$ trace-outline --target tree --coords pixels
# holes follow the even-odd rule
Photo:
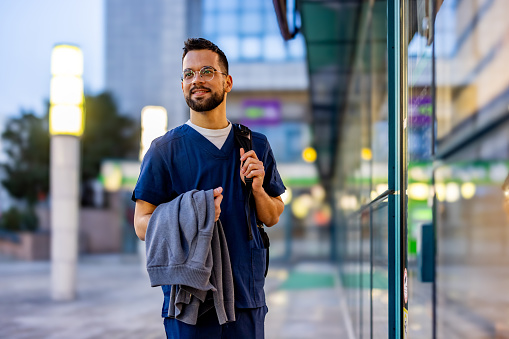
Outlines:
[[[82,138],[82,179],[84,182],[88,180],[97,178],[100,170],[100,165],[103,159],[108,158],[130,158],[137,159],[139,150],[140,129],[139,124],[136,120],[119,114],[115,103],[112,97],[109,93],[103,93],[96,96],[86,96],[85,101],[86,112],[85,113],[85,129]]]
[[[27,203],[28,209],[27,213],[31,215],[37,201],[43,199],[49,192],[49,159],[50,142],[48,117],[49,105],[48,110],[43,117],[38,117],[32,112],[21,112],[21,116],[9,119],[1,136],[7,161],[0,164],[0,168],[4,173],[4,178],[1,183],[12,197]],[[136,120],[120,115],[112,97],[109,93],[103,93],[96,96],[85,96],[85,129],[82,138],[82,145],[81,180],[85,182],[98,177],[102,160],[106,158],[137,158],[139,148],[140,128]]]
[[[26,201],[29,206],[33,206],[40,197],[46,196],[49,190],[49,145],[48,122],[47,116],[43,117],[38,117],[32,112],[22,112],[20,117],[10,118],[7,122],[5,129],[2,134],[3,148],[8,160],[4,163],[0,164],[5,173],[5,179],[2,180],[2,184],[13,198]]]

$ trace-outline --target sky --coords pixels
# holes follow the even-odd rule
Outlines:
[[[44,114],[44,102],[49,99],[50,71],[50,58],[53,45],[61,43],[70,43],[78,46],[82,49],[84,57],[84,84],[86,93],[93,94],[102,91],[104,87],[104,12],[103,0],[0,0],[0,122],[2,127],[6,118],[19,115],[22,110],[30,110],[39,115]]]

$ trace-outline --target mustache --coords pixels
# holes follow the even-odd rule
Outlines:
[[[190,89],[190,93],[192,93],[196,90],[206,90],[210,91],[210,89],[206,87],[202,86],[194,86]]]

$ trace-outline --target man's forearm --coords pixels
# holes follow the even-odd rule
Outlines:
[[[134,223],[136,235],[138,236],[140,240],[144,241],[148,224],[149,221],[152,214],[147,214],[136,218],[135,219],[135,223]]]
[[[279,217],[282,213],[284,209],[284,205],[280,197],[270,197],[263,189],[259,191],[253,190],[253,195],[255,200],[257,216],[259,220],[263,222],[266,226],[270,227],[274,225],[279,221]]]
[[[134,217],[134,224],[136,235],[143,241],[145,240],[145,236],[149,221],[152,214],[156,208],[156,206],[145,201],[138,199],[136,202]]]

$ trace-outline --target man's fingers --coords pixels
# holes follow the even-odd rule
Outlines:
[[[219,187],[213,190],[213,194],[214,198],[219,197],[217,196],[221,195],[222,191],[223,191],[222,187]]]
[[[245,164],[241,169],[241,174],[244,175],[250,172],[251,171],[263,168],[263,163],[260,163],[262,162],[256,160],[250,161],[248,161],[253,159],[251,157]]]
[[[221,210],[220,205],[222,201],[223,197],[224,196],[220,195],[216,197],[215,197],[214,201],[215,207],[215,221],[217,221],[218,220],[221,213]]]
[[[241,162],[246,160],[247,158],[252,157],[258,160],[258,158],[254,150],[250,150],[250,151],[246,153],[245,154],[243,149],[241,149]]]
[[[258,176],[260,177],[265,174],[263,169],[258,169],[260,170],[254,170],[250,171],[250,173],[245,176],[248,178],[250,178]]]
[[[216,197],[215,196],[214,203],[216,206],[220,206],[221,203],[223,199],[223,197],[224,196],[220,195]]]

